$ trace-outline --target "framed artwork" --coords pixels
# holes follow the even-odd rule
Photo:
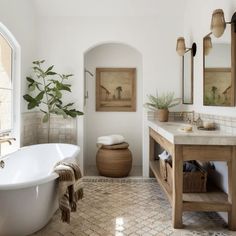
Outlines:
[[[96,111],[121,111],[132,112],[136,111],[136,68],[96,68]]]
[[[230,106],[232,101],[232,89],[231,68],[206,68],[204,72],[205,73],[204,84],[204,105],[219,106]]]

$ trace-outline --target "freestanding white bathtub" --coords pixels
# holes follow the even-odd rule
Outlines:
[[[0,169],[0,236],[14,235],[15,236],[28,235],[40,229],[47,224],[57,209],[58,208],[57,189],[57,181],[58,175],[52,172],[54,164],[66,158],[76,158],[80,150],[78,146],[69,144],[41,144],[24,147],[15,152],[4,157],[5,167],[4,169]]]

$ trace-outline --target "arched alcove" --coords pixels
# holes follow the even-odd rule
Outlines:
[[[21,102],[20,104],[21,98],[20,100],[21,92],[21,75],[20,68],[21,60],[20,62],[21,55],[20,50],[20,46],[19,44],[13,35],[8,29],[5,25],[0,22],[0,34],[2,38],[6,41],[11,51],[8,65],[4,66],[9,68],[5,70],[10,70],[9,78],[10,82],[8,87],[7,85],[6,87],[12,94],[10,99],[12,104],[10,109],[12,109],[11,125],[7,128],[6,132],[11,136],[15,138],[16,138],[16,140],[8,149],[14,150],[15,148],[19,148],[21,143],[20,132],[21,122]],[[1,52],[4,53],[4,50]],[[4,67],[3,64],[2,67]]]
[[[96,168],[96,154],[97,150],[96,143],[97,137],[104,135],[115,134],[122,134],[130,145],[130,149],[133,154],[133,167],[130,175],[142,175],[142,108],[143,100],[142,63],[142,56],[140,52],[133,47],[123,43],[117,42],[106,42],[90,48],[84,53],[84,67],[85,71],[84,76],[84,92],[86,97],[84,111],[85,111],[84,122],[84,170],[85,175],[97,175]],[[110,112],[102,112],[96,111],[96,68],[136,68],[136,112],[120,112],[116,111]]]

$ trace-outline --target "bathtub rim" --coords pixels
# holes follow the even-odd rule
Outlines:
[[[9,184],[3,185],[0,184],[0,191],[3,190],[11,190],[24,189],[32,187],[36,187],[42,184],[48,183],[49,182],[58,178],[59,176],[57,173],[53,172],[51,174],[38,179],[26,182],[20,183]],[[36,144],[22,147],[0,158],[2,158],[7,157],[23,149],[26,149],[30,147],[36,146],[40,146],[59,145],[66,145],[75,147],[76,149],[75,153],[71,156],[69,157],[65,157],[63,160],[67,158],[70,158],[76,160],[76,158],[78,155],[80,151],[80,147],[79,146],[74,144],[60,143],[47,143],[43,144]]]

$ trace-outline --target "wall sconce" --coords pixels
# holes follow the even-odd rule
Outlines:
[[[209,35],[205,37],[204,40],[204,53],[206,57],[210,52],[212,48],[212,43],[210,35]]]
[[[211,22],[211,31],[213,35],[217,38],[218,38],[223,35],[224,32],[226,27],[226,24],[234,24],[235,26],[235,33],[236,31],[236,13],[234,13],[230,22],[225,22],[225,20],[224,13],[222,9],[217,9],[213,11]]]
[[[182,37],[179,37],[177,40],[176,50],[179,56],[184,56],[185,53],[191,50],[194,57],[196,54],[197,48],[196,43],[193,43],[191,48],[186,48],[185,41],[186,40]]]
[[[226,27],[226,24],[223,10],[221,9],[217,9],[213,11],[211,22],[211,31],[216,38],[218,38],[223,35],[224,32]]]

